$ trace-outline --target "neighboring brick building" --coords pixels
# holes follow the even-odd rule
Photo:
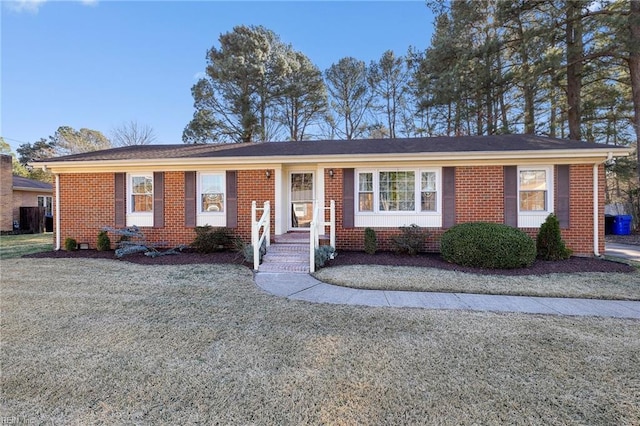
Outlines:
[[[52,184],[17,176],[13,176],[12,167],[12,157],[8,155],[0,155],[0,232],[10,232],[14,230],[14,222],[19,223],[20,219],[20,207],[44,207],[46,213],[52,213]]]
[[[249,242],[251,230],[251,202],[272,202],[271,229],[276,236],[290,231],[308,229],[310,214],[315,202],[326,206],[331,199],[336,201],[336,245],[338,249],[362,249],[364,228],[376,228],[380,248],[389,248],[389,237],[398,233],[398,227],[414,223],[429,230],[428,250],[437,251],[441,234],[454,224],[473,221],[504,223],[522,228],[533,237],[547,216],[553,212],[560,220],[564,239],[577,255],[594,255],[604,251],[603,205],[604,201],[604,162],[613,157],[629,155],[628,149],[527,135],[501,135],[476,137],[287,142],[226,145],[176,145],[132,146],[45,160],[33,165],[48,168],[55,176],[60,195],[56,220],[57,247],[68,236],[94,247],[98,232],[104,227],[141,226],[150,241],[165,241],[171,245],[192,242],[196,226],[207,225],[230,228],[240,237]]]

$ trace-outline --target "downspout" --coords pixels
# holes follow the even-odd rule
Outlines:
[[[599,211],[599,200],[598,175],[599,163],[595,163],[593,167],[593,248],[594,256],[599,257],[601,256],[599,252],[599,217],[598,219]]]
[[[600,163],[595,163],[593,166],[593,255],[597,257],[601,256],[599,247],[600,243],[599,233],[600,223],[599,217],[600,213],[600,209],[598,196],[600,192],[598,186],[598,168],[600,167]],[[611,152],[607,154],[607,159],[602,163],[607,163],[613,159],[613,153]]]
[[[599,251],[599,177],[598,172],[600,163],[595,163],[593,167],[593,248],[594,256],[601,257],[601,253]],[[609,151],[607,158],[604,163],[611,161],[613,157],[613,153]]]
[[[55,214],[56,222],[55,226],[56,232],[56,238],[55,251],[59,251],[61,247],[60,222],[61,224],[60,215],[60,187],[59,174],[55,174],[55,185],[56,189],[55,206]]]

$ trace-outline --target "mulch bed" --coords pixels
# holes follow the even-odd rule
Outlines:
[[[531,267],[516,269],[486,269],[461,266],[447,262],[438,254],[421,254],[414,256],[397,255],[393,253],[383,252],[370,255],[363,252],[340,252],[334,260],[329,261],[328,266],[373,264],[377,265],[408,266],[428,267],[486,275],[536,275],[556,273],[601,272],[634,272],[635,268],[626,264],[595,258],[572,257],[562,261],[547,261],[537,260]]]
[[[241,254],[234,252],[222,252],[206,254],[186,250],[178,254],[166,255],[155,257],[150,257],[140,253],[129,254],[121,258],[116,257],[114,251],[81,250],[71,251],[60,250],[54,251],[43,252],[22,256],[28,258],[74,258],[97,259],[109,259],[147,265],[169,265],[202,264],[216,263],[227,264],[244,264],[244,260]]]
[[[446,262],[439,254],[421,254],[414,256],[397,255],[390,252],[381,252],[371,255],[362,252],[346,251],[340,251],[335,259],[328,262],[326,266],[353,265],[381,265],[426,267],[489,275],[537,275],[555,273],[601,272],[634,272],[635,268],[626,264],[594,258],[573,257],[567,260],[554,262],[537,260],[531,267],[527,268],[504,270],[465,267]],[[140,253],[128,255],[120,259],[116,258],[113,251],[80,250],[72,252],[62,250],[37,253],[24,256],[31,258],[83,258],[110,259],[148,265],[174,265],[220,263],[242,264],[248,266],[240,254],[233,252],[224,252],[205,254],[194,252],[188,250],[176,255],[166,255],[153,258]]]

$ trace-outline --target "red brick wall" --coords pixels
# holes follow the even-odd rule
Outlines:
[[[266,178],[266,170],[248,170],[244,171],[238,171],[238,184],[237,188],[238,196],[238,227],[236,233],[244,241],[248,243],[251,241],[251,202],[256,200],[258,208],[262,208],[265,201],[270,201],[271,209],[270,219],[271,227],[271,235],[273,236],[275,229],[275,217],[274,213],[275,201],[275,193],[274,170],[270,170],[270,178]],[[262,212],[258,211],[256,216],[258,220],[261,216]]]
[[[9,232],[13,230],[13,222],[14,214],[12,209],[14,204],[13,197],[13,185],[12,158],[10,155],[0,154],[0,231],[5,232]]]
[[[504,175],[502,166],[458,166],[456,170],[456,223],[480,221],[496,223],[504,223]],[[568,247],[572,249],[575,255],[593,255],[593,165],[572,165],[570,169],[570,229],[562,229],[562,235]],[[336,169],[332,180],[325,174],[326,201],[334,199],[336,203],[336,244],[338,249],[349,250],[362,250],[364,239],[364,228],[342,229],[342,170]],[[390,237],[399,234],[398,228],[376,228],[379,250],[387,250],[391,248]],[[440,237],[446,230],[439,228],[426,228],[429,235],[425,250],[435,252],[439,251]],[[599,204],[600,208],[599,217],[604,218],[604,168],[600,165],[599,174]],[[599,224],[599,252],[604,253],[604,224],[602,219]],[[538,228],[524,229],[534,240],[538,232]]]
[[[60,174],[61,196],[61,241],[70,236],[80,242],[89,243],[91,248],[95,248],[98,232],[105,226],[114,226],[114,173],[109,173]],[[503,168],[499,166],[484,167],[482,166],[456,167],[456,223],[479,221],[502,223],[504,219],[503,192]],[[562,231],[564,240],[576,255],[592,255],[593,251],[592,165],[572,165],[570,171],[570,201],[571,207],[570,228]],[[194,228],[184,227],[184,172],[165,172],[165,226],[161,228],[142,228],[148,241],[165,242],[170,246],[191,243],[195,235]],[[265,170],[238,171],[238,227],[235,233],[246,242],[250,242],[251,230],[251,201],[256,200],[260,208],[265,200],[272,202],[271,223],[272,235],[275,228],[274,216],[275,192],[274,171],[271,169],[271,179],[266,179]],[[336,203],[336,245],[339,250],[362,250],[364,238],[364,228],[345,229],[342,225],[342,192],[343,174],[341,169],[334,169],[333,179],[325,172],[325,198],[327,205],[332,198]],[[390,237],[399,234],[398,228],[376,228],[379,250],[390,250]],[[429,235],[426,250],[438,252],[440,238],[444,230],[439,228],[428,228]],[[600,218],[604,216],[604,170],[602,165],[599,170],[600,206]],[[604,222],[599,222],[600,253],[604,252]],[[538,229],[524,229],[535,239]],[[111,236],[113,242],[118,237]]]
[[[455,185],[456,223],[463,223],[479,221],[494,223],[504,223],[504,175],[502,166],[457,166],[455,170]]]
[[[73,238],[79,243],[89,243],[91,248],[95,248],[98,232],[105,226],[114,226],[114,173],[81,173],[79,174],[59,174],[60,190],[60,215],[61,245],[66,238]]]
[[[80,242],[89,244],[91,248],[95,248],[99,231],[105,226],[114,227],[114,173],[109,173],[60,174],[61,198],[61,242],[70,237]],[[166,242],[167,247],[182,244],[190,244],[195,236],[195,228],[185,227],[184,208],[185,201],[184,192],[184,172],[165,172],[164,192],[165,206],[165,226],[161,228],[145,227],[141,228],[148,242]],[[261,208],[264,201],[270,200],[273,210],[274,202],[274,171],[271,169],[271,178],[267,180],[264,169],[253,171],[238,171],[238,227],[235,233],[248,243],[251,237],[251,201],[256,200]],[[274,214],[272,210],[271,217],[272,234],[274,229]],[[119,236],[109,234],[113,243]]]

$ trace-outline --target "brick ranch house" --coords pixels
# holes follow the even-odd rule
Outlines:
[[[529,135],[445,137],[340,141],[316,141],[215,145],[159,145],[131,146],[43,160],[32,164],[52,171],[55,177],[54,206],[56,249],[67,236],[95,247],[98,233],[103,227],[140,226],[150,241],[166,241],[169,245],[188,244],[193,241],[196,226],[227,227],[246,242],[251,241],[251,203],[271,202],[271,235],[308,230],[314,203],[325,205],[334,199],[336,208],[336,249],[363,250],[364,229],[369,226],[376,230],[380,249],[388,249],[390,236],[398,233],[401,226],[415,224],[428,229],[427,251],[438,251],[441,234],[455,224],[474,221],[502,223],[521,228],[534,238],[547,215],[554,212],[560,220],[563,238],[576,255],[589,256],[598,255],[604,251],[604,163],[612,158],[629,155],[629,149]]]

